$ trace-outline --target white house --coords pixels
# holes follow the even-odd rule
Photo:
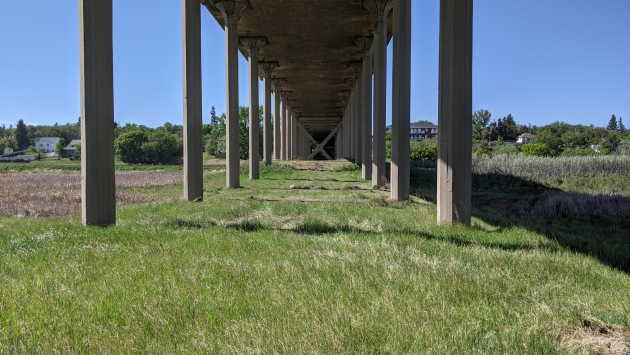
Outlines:
[[[36,151],[40,151],[41,148],[45,152],[54,152],[56,144],[61,139],[58,137],[42,137],[35,143],[35,147]]]
[[[4,154],[2,155],[5,155],[13,153],[13,149],[11,148],[4,148]]]
[[[424,123],[410,123],[410,140],[418,141],[422,141],[424,139],[437,137],[438,131],[438,126],[436,125]],[[388,132],[392,132],[392,125],[386,127]]]
[[[520,135],[519,136],[517,139],[517,143],[525,144],[530,142],[536,139],[536,136],[530,133],[524,133]]]

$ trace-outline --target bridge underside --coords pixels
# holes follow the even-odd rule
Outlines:
[[[226,146],[226,187],[239,188],[239,149],[238,106],[247,104],[238,102],[239,53],[248,59],[249,97],[250,115],[258,115],[260,89],[264,98],[263,152],[258,149],[259,126],[250,125],[249,156],[263,159],[269,165],[273,160],[312,159],[320,154],[326,159],[347,158],[361,166],[363,178],[378,186],[390,181],[392,200],[409,199],[409,149],[411,38],[411,0],[328,0],[306,1],[266,0],[182,0],[184,136],[184,198],[192,201],[203,193],[201,137],[201,11],[208,10],[225,32],[227,119]],[[472,38],[472,0],[441,0],[440,61],[438,196],[438,218],[441,223],[470,222],[470,140]],[[81,42],[82,118],[83,224],[107,225],[115,222],[115,189],[113,177],[113,108],[111,31],[111,0],[80,0]],[[386,99],[392,97],[392,146],[391,175],[387,176],[385,168],[385,139]],[[387,61],[392,60],[393,73],[391,97],[386,91]],[[259,159],[250,159],[250,179],[259,179]],[[389,59],[386,48],[391,38],[395,54]]]

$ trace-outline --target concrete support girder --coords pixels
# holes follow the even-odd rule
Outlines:
[[[391,175],[391,200],[408,200],[410,187],[410,86],[411,64],[411,0],[393,0],[394,22],[393,76],[392,81],[392,152]]]
[[[440,13],[440,51],[438,117],[439,140],[438,145],[437,218],[439,224],[450,224],[454,222],[470,225],[471,218],[472,152],[472,126],[470,120],[472,109],[472,62],[473,0],[441,0]]]
[[[372,62],[372,54],[371,50],[373,39],[370,37],[361,37],[354,42],[363,50],[363,65],[361,85],[362,103],[361,131],[362,147],[362,179],[367,180],[372,180]]]
[[[239,114],[238,87],[238,24],[241,14],[247,5],[239,1],[227,0],[218,0],[214,4],[221,12],[223,16],[226,41],[226,108],[227,112],[226,133],[226,188],[240,188]]]
[[[263,88],[264,92],[263,115],[263,158],[266,165],[270,165],[272,161],[272,153],[273,147],[272,143],[273,130],[272,132],[271,113],[272,107],[271,100],[272,82],[271,75],[273,71],[277,66],[277,62],[266,62],[260,64],[260,68],[263,75]]]
[[[183,64],[184,138],[184,200],[192,201],[202,196],[203,192],[203,157],[202,134],[202,91],[201,68],[201,17],[199,1],[194,0],[182,0],[183,44]]]
[[[260,130],[259,121],[259,87],[258,78],[259,66],[258,55],[260,50],[268,41],[263,38],[244,38],[240,41],[246,48],[248,52],[249,82],[249,93],[250,97],[249,102],[249,179],[254,180],[260,178],[260,162],[259,139]]]
[[[112,11],[112,0],[79,0],[80,41],[81,111],[81,179],[82,221],[83,225],[108,226],[116,223],[116,209],[114,157],[114,113],[113,80]]]
[[[387,16],[392,7],[391,0],[370,0],[365,3],[365,7],[369,10],[373,17],[374,35],[373,49],[374,55],[374,91],[373,136],[373,152],[372,185],[383,186],[386,182],[387,178],[385,168],[386,149],[385,145],[386,115],[387,59]]]

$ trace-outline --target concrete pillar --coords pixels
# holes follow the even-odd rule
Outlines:
[[[355,98],[355,104],[354,120],[355,124],[354,131],[355,141],[354,139],[355,158],[355,162],[358,166],[362,166],[363,162],[363,150],[362,127],[363,107],[362,78],[363,63],[360,61],[351,64],[356,76],[356,81],[354,90]]]
[[[200,3],[195,0],[182,0],[183,44],[183,80],[184,122],[184,199],[192,201],[203,195],[203,155],[202,132],[202,95],[201,72],[201,24]]]
[[[260,133],[259,116],[259,87],[258,78],[259,64],[258,55],[260,50],[268,41],[262,38],[245,38],[240,41],[244,45],[248,52],[249,76],[249,93],[250,97],[249,102],[249,152],[248,156],[249,160],[249,180],[259,179],[260,175],[260,158],[259,137]]]
[[[410,185],[410,86],[411,64],[411,0],[393,0],[394,28],[393,68],[392,89],[392,153],[391,176],[391,200],[408,200]]]
[[[299,133],[297,123],[297,114],[294,110],[292,113],[292,138],[293,136],[292,143],[293,143],[292,148],[292,158],[296,158],[300,156],[299,149]]]
[[[438,223],[445,224],[457,223],[470,224],[471,215],[472,153],[472,127],[470,120],[472,109],[472,38],[473,0],[441,0],[440,17],[440,53],[438,113],[438,139],[437,193]]]
[[[370,0],[365,3],[366,8],[369,10],[373,17],[374,33],[374,41],[373,45],[374,57],[374,109],[373,118],[374,122],[373,129],[373,152],[372,185],[383,186],[387,177],[385,169],[386,151],[385,136],[386,128],[386,93],[387,59],[387,15],[391,9],[392,5],[391,0]]]
[[[285,115],[283,121],[284,125],[283,126],[284,143],[283,148],[284,157],[283,155],[284,160],[290,160],[290,139],[291,135],[290,124],[290,106],[287,99],[284,100],[285,105],[284,109],[285,111]]]
[[[362,151],[362,179],[367,180],[372,180],[372,54],[371,49],[373,41],[371,37],[364,37],[356,40],[355,42],[363,51],[363,69],[361,75],[361,84],[362,106],[361,129]]]
[[[115,174],[114,163],[114,121],[113,76],[112,25],[112,0],[79,0],[80,41],[81,110],[81,173],[82,221],[83,225],[105,226],[115,224],[116,218]]]
[[[281,130],[280,132],[281,124],[281,111],[280,88],[280,80],[273,80],[274,100],[273,130],[273,160],[281,160]]]
[[[271,74],[277,65],[278,64],[274,62],[261,63],[260,68],[263,75],[264,100],[263,109],[263,158],[266,165],[270,165],[272,161],[272,139],[271,108]]]
[[[224,26],[226,41],[226,108],[227,112],[226,133],[226,184],[227,188],[240,188],[239,116],[238,87],[238,23],[242,12],[246,7],[245,3],[229,0],[220,0],[215,2],[215,6],[221,11],[224,18]]]

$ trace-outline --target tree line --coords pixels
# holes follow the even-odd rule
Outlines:
[[[559,121],[540,127],[533,125],[518,124],[512,114],[493,120],[489,110],[480,109],[472,113],[473,149],[477,155],[498,153],[554,156],[624,154],[630,154],[630,132],[625,129],[622,118],[612,115],[606,127],[575,125]],[[155,128],[135,124],[115,125],[115,155],[123,162],[135,164],[180,164],[183,153],[183,126],[167,123],[162,126]],[[17,150],[28,150],[39,137],[57,137],[61,138],[55,150],[61,156],[65,147],[71,140],[80,138],[81,122],[79,117],[77,123],[61,125],[56,123],[52,126],[38,125],[27,125],[20,119],[15,126],[0,126],[0,153],[6,148]],[[210,112],[210,124],[203,124],[202,133],[206,153],[213,156],[225,151],[226,119],[225,112],[218,116],[213,106]],[[437,160],[437,138],[411,142],[411,160]],[[239,114],[240,158],[249,159],[249,107],[240,106]],[[530,133],[536,136],[535,142],[523,145],[505,143],[516,140],[522,133]],[[263,152],[263,107],[259,106],[258,124],[261,128],[259,138],[259,153]],[[387,135],[387,154],[391,154],[391,136]],[[496,146],[490,147],[489,142],[494,142]]]
[[[482,109],[474,112],[472,116],[473,146],[478,155],[496,152],[508,154],[522,152],[528,155],[551,156],[559,156],[625,154],[630,147],[630,132],[626,131],[622,118],[618,118],[613,114],[606,127],[587,126],[579,124],[575,125],[560,121],[539,127],[532,125],[517,124],[514,118],[511,114],[492,121],[492,114],[487,110]],[[514,142],[522,133],[529,133],[535,136],[535,142],[523,145],[517,144],[508,146],[505,142]],[[493,143],[494,147],[488,147]]]

